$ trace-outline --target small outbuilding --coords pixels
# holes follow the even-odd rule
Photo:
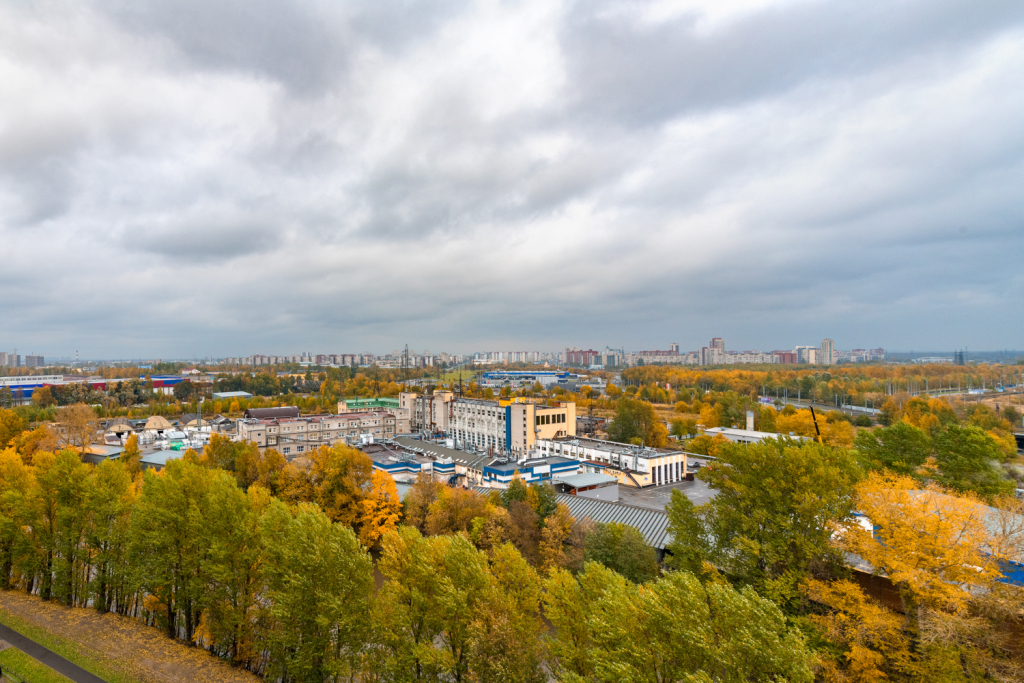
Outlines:
[[[582,473],[569,475],[560,475],[552,478],[552,484],[559,493],[606,501],[617,502],[619,498],[618,491],[618,480],[610,475],[598,473]]]
[[[119,459],[126,449],[119,446],[94,444],[87,447],[82,454],[82,460],[97,465],[107,460]]]
[[[214,392],[212,395],[213,400],[247,399],[253,398],[253,394],[244,391],[232,391],[228,392]]]

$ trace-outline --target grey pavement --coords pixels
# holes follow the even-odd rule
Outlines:
[[[85,670],[10,628],[0,623],[0,638],[50,668],[78,683],[106,683],[104,680]]]
[[[707,483],[695,478],[692,482],[685,481],[641,489],[634,488],[621,485],[618,487],[619,493],[619,502],[621,503],[663,511],[670,500],[672,490],[678,490],[685,495],[696,505],[701,505],[711,500],[715,495],[715,491],[709,487]]]

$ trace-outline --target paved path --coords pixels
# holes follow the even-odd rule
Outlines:
[[[0,638],[47,666],[78,683],[106,683],[102,679],[87,671],[4,625],[0,623]]]

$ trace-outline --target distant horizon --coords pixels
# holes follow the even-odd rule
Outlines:
[[[999,348],[1018,344],[1024,291],[1019,262],[1024,249],[1024,3],[959,3],[760,0],[444,2],[417,5],[284,0],[257,6],[214,0],[183,10],[165,2],[0,4],[0,240],[0,339],[4,345],[67,357],[225,357],[297,349],[391,350],[419,337],[432,349],[495,349],[513,337],[526,349],[582,347],[587,339],[639,350],[656,338],[695,350],[720,335],[731,349],[773,350],[832,337],[840,348],[949,348]]]
[[[969,361],[974,356],[1024,356],[1024,349],[967,350],[963,349],[939,350],[891,350],[885,349],[887,359],[891,356],[938,357],[951,357],[958,351],[964,350]],[[83,363],[92,362],[127,363],[152,363],[156,362],[179,363],[222,361],[227,358],[244,358],[252,355],[247,356],[228,355],[224,356],[178,357],[157,357],[89,358],[81,357],[77,362]],[[474,354],[505,350],[536,351],[542,353],[555,353],[565,350],[523,349],[504,349],[492,348],[452,354],[465,356]],[[48,366],[56,362],[75,363],[74,357],[64,357],[58,356],[50,357],[43,355]],[[378,353],[366,351],[378,357],[390,355],[391,351]],[[836,350],[845,351],[850,350],[836,346]],[[762,350],[765,354],[777,349]],[[431,353],[450,353],[443,350]],[[883,361],[868,361],[864,363],[885,362]],[[545,361],[539,361],[531,364],[540,364]],[[301,354],[278,354],[281,355],[302,355]],[[853,365],[862,363],[843,363]],[[314,351],[314,356],[319,353]]]

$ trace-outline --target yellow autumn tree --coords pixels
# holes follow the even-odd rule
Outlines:
[[[720,434],[712,436],[705,434],[696,437],[689,442],[687,449],[691,452],[698,454],[717,457],[720,449],[732,443],[728,439]]]
[[[365,547],[372,548],[378,545],[383,535],[396,528],[401,517],[401,504],[395,483],[391,476],[380,470],[374,469],[371,476],[370,487],[366,497],[361,501],[362,513],[360,524],[359,540]]]
[[[826,634],[843,649],[841,657],[824,662],[825,680],[865,683],[886,680],[893,675],[919,680],[933,680],[954,661],[972,676],[988,676],[1012,666],[993,644],[1005,639],[1004,618],[985,619],[986,610],[1007,598],[997,581],[1002,577],[1001,562],[1011,557],[1019,561],[1024,543],[1024,525],[1019,514],[990,508],[971,495],[955,495],[935,485],[925,487],[910,477],[874,472],[856,486],[854,507],[866,517],[866,523],[851,522],[838,528],[834,537],[839,548],[863,560],[875,574],[885,577],[897,589],[902,603],[903,617],[866,596],[858,585],[847,580],[829,583],[809,579],[803,586],[808,597],[830,608],[829,613],[814,618]]]
[[[702,406],[699,413],[700,415],[700,421],[704,428],[711,428],[721,426],[719,425],[720,417],[720,412],[716,407],[708,404]]]
[[[904,620],[900,615],[868,598],[854,581],[840,580],[830,583],[810,581],[804,586],[808,597],[821,604],[827,605],[835,611],[827,615],[812,615],[812,619],[832,642],[840,644],[846,649],[841,660],[825,657],[821,661],[823,679],[827,681],[869,683],[887,680],[891,672],[908,672],[911,668],[910,640],[903,630]]]
[[[567,568],[572,558],[567,558],[565,545],[571,535],[575,521],[566,505],[559,503],[554,514],[548,516],[542,529],[539,549],[541,561],[541,568],[543,572],[548,573],[555,570]]]
[[[936,486],[924,487],[915,479],[883,473],[872,473],[855,488],[855,506],[874,525],[874,531],[852,525],[842,529],[838,537],[841,548],[862,558],[880,573],[884,573],[900,591],[906,609],[911,610],[919,606],[948,608],[958,612],[966,608],[971,593],[964,588],[984,589],[1001,576],[1000,563],[1003,557],[991,551],[994,541],[986,522],[988,507],[969,494],[953,495]]]
[[[138,439],[137,435],[133,433],[126,441],[124,452],[121,457],[123,463],[126,470],[130,477],[135,478],[141,473],[141,452],[138,445]]]
[[[822,437],[825,444],[836,447],[847,448],[852,448],[854,441],[854,431],[852,425],[848,422],[841,420],[822,425],[819,420],[819,427],[822,432]]]
[[[792,434],[797,436],[812,437],[816,436],[814,421],[809,410],[798,410],[788,415],[785,411],[778,414],[776,418],[776,428],[779,433],[786,435]],[[825,426],[826,421],[823,417],[818,421],[819,429]]]

